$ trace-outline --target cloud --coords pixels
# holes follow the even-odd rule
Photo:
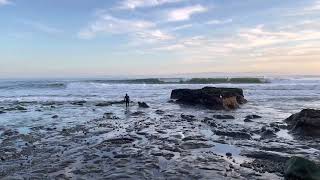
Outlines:
[[[98,14],[98,19],[91,23],[85,28],[78,33],[78,37],[86,39],[94,38],[97,34],[101,33],[105,33],[120,34],[132,32],[141,31],[155,27],[155,24],[151,22],[142,20],[128,20],[117,18],[107,14],[100,14],[99,16]]]
[[[193,26],[193,24],[186,24],[184,25],[183,25],[171,28],[171,31],[179,31],[185,29],[192,28]]]
[[[227,24],[233,22],[233,20],[231,19],[227,19],[225,20],[212,20],[205,23],[208,25],[214,25]]]
[[[295,29],[297,28],[286,29],[286,31],[282,30],[278,31],[277,30],[271,31],[266,30],[263,25],[260,25],[256,27],[251,29],[244,29],[238,34],[239,38],[239,41],[241,41],[241,45],[239,42],[239,47],[256,47],[269,46],[273,46],[286,43],[295,43],[301,41],[319,40],[320,38],[320,32],[316,29]]]
[[[146,7],[150,7],[159,6],[164,4],[180,2],[184,0],[125,0],[120,3],[120,9],[131,9],[133,10],[137,8]]]
[[[319,11],[320,9],[320,0],[316,1],[310,6],[304,9],[306,11]]]
[[[55,34],[63,32],[63,31],[57,28],[38,22],[26,20],[25,21],[24,19],[23,24],[30,26],[34,29],[38,31],[39,31],[50,34]]]
[[[168,21],[182,21],[189,20],[192,15],[199,13],[203,13],[209,10],[207,8],[202,6],[203,5],[193,5],[195,6],[191,6],[182,8],[175,9],[169,12],[168,15]]]
[[[130,37],[136,41],[135,44],[142,42],[150,42],[165,41],[173,39],[175,37],[161,30],[157,29],[156,24],[149,21],[140,20],[126,19],[122,19],[114,17],[108,14],[100,14],[97,20],[90,24],[85,28],[78,33],[78,37],[84,39],[91,39],[95,37],[99,34],[126,34]]]
[[[223,61],[227,61],[239,63],[243,62],[250,63],[258,63],[266,61],[271,62],[273,60],[285,61],[289,64],[293,59],[303,61],[304,58],[317,59],[320,57],[320,33],[317,29],[317,24],[311,25],[312,21],[305,21],[296,26],[292,25],[285,28],[278,27],[278,29],[273,29],[269,28],[265,25],[258,25],[252,28],[242,28],[233,33],[235,35],[225,36],[217,36],[213,37],[207,36],[197,36],[178,39],[173,43],[172,42],[153,49],[157,51],[163,51],[178,54],[181,60],[181,62],[191,64],[212,63],[216,62],[223,63]],[[309,24],[305,28],[301,28],[301,24]]]
[[[163,32],[160,30],[151,30],[149,31],[144,31],[138,32],[136,33],[137,37],[135,38],[137,38],[141,41],[149,42],[166,41],[174,39],[174,36],[168,34]]]
[[[13,3],[9,0],[0,0],[0,6],[2,6],[11,4]]]
[[[311,3],[312,4],[307,4],[307,5],[303,7],[298,9],[294,9],[294,10],[289,12],[284,15],[289,16],[304,16],[308,15],[315,14],[319,13],[320,9],[320,0],[317,0]]]

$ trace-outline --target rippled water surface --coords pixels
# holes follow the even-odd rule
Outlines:
[[[281,179],[282,175],[276,172],[261,172],[240,166],[241,163],[252,160],[245,152],[261,152],[279,154],[283,156],[301,155],[314,160],[319,160],[319,142],[312,140],[300,140],[290,135],[287,130],[281,129],[274,137],[262,138],[261,127],[271,127],[272,123],[280,123],[289,116],[305,108],[320,109],[320,78],[273,78],[269,84],[240,84],[196,85],[168,84],[155,85],[145,84],[112,84],[96,83],[92,81],[67,80],[53,81],[0,81],[0,113],[0,152],[0,178],[68,179],[97,179],[101,178],[116,179],[221,179],[229,178],[246,179]],[[248,102],[239,109],[234,111],[216,111],[204,109],[197,107],[181,106],[173,103],[169,103],[171,90],[178,88],[201,88],[205,86],[228,87],[238,87],[243,89]],[[115,104],[108,106],[95,106],[99,103],[122,100],[125,93],[129,94],[133,102],[130,108],[126,109],[123,104]],[[218,135],[217,131],[232,132],[243,132],[249,134],[251,138]],[[212,118],[214,114],[226,114],[235,116],[235,120],[218,120]],[[262,115],[262,119],[255,119],[251,122],[244,122],[244,117],[251,114]],[[143,101],[151,106],[147,109],[138,108],[136,101]],[[190,119],[182,119],[181,114],[196,116]],[[210,118],[210,122],[214,122],[216,127],[204,120]],[[226,156],[227,152],[233,153],[231,159]]]

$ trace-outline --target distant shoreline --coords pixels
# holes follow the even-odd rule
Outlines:
[[[132,79],[112,80],[89,80],[89,82],[102,83],[124,84],[222,84],[226,83],[235,84],[249,84],[247,83],[254,84],[269,83],[268,79],[262,78],[255,78],[247,77],[249,78],[244,77],[238,78],[154,78],[136,79]]]

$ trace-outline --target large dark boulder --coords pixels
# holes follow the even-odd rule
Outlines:
[[[243,104],[247,102],[245,99],[243,94],[243,90],[238,88],[223,88],[209,87],[205,87],[201,89],[176,89],[172,91],[171,95],[171,99],[176,99],[177,101],[176,102],[185,104],[194,105],[202,105],[208,108],[213,109],[221,110],[222,109],[235,109],[239,107],[239,105]]]
[[[284,121],[288,124],[289,129],[291,129],[291,133],[292,132],[296,134],[307,136],[313,136],[320,137],[320,110],[309,109],[305,109],[300,112],[292,115]]]
[[[289,160],[287,161],[285,169],[285,179],[288,180],[319,180],[320,178],[320,168],[318,165],[311,161],[303,158],[301,157],[293,157]]]

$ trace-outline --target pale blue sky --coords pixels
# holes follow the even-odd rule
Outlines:
[[[0,77],[37,77],[123,75],[149,75],[206,72],[266,72],[296,74],[320,74],[320,0],[258,0],[142,0],[6,0],[0,0]]]

